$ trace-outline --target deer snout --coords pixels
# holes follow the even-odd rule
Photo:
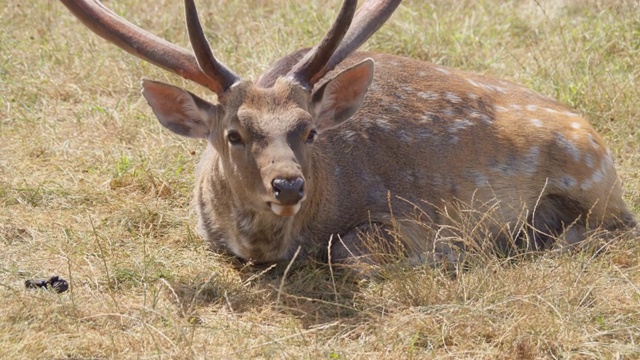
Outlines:
[[[304,179],[298,177],[294,179],[278,178],[273,179],[272,183],[273,192],[275,197],[281,205],[287,206],[296,204],[302,200],[304,196]]]

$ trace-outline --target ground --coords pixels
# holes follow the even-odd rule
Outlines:
[[[581,252],[549,253],[517,259],[475,253],[464,272],[398,265],[381,268],[374,278],[357,281],[321,264],[296,264],[287,271],[284,267],[249,267],[211,251],[193,231],[195,219],[190,206],[195,166],[205,143],[176,136],[161,127],[140,95],[141,77],[172,83],[208,97],[207,91],[132,57],[89,32],[57,1],[31,2],[7,0],[0,10],[0,237],[4,250],[0,263],[0,352],[7,358],[307,358],[349,359],[380,358],[573,358],[640,358],[640,247],[636,238],[624,235]],[[405,1],[387,24],[363,47],[369,50],[397,54],[511,80],[557,99],[585,115],[610,145],[624,188],[624,197],[636,214],[640,212],[640,101],[640,3],[633,1],[564,0],[482,1],[413,1]],[[216,55],[237,73],[252,79],[280,56],[318,41],[336,13],[340,1],[307,1],[266,0],[252,1],[198,1],[206,31]],[[187,46],[181,2],[165,0],[109,0],[104,3],[134,23],[173,42]],[[24,281],[56,274],[70,281],[69,292],[25,291]]]

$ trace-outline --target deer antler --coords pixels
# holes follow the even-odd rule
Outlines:
[[[189,38],[200,68],[212,79],[221,85],[224,91],[241,79],[221,63],[215,58],[207,41],[200,23],[195,5],[194,0],[185,0],[186,23],[188,28]]]
[[[306,54],[291,70],[288,75],[292,77],[305,87],[311,89],[313,86],[326,72],[321,74],[323,68],[339,45],[346,33],[350,25],[356,10],[357,0],[345,0],[342,5],[337,17],[333,24],[319,44]]]
[[[369,0],[359,8],[353,20],[353,12],[357,1],[345,0],[336,20],[330,29],[319,44],[302,58],[292,69],[288,74],[310,89],[319,80],[359,47],[384,24],[399,5],[402,0]]]
[[[60,0],[64,5],[86,26],[98,35],[113,43],[122,49],[144,60],[199,84],[220,95],[238,78],[214,58],[207,44],[206,49],[202,49],[202,42],[197,33],[202,32],[199,22],[193,26],[188,23],[192,45],[198,56],[198,60],[187,50],[154,35],[128,22],[117,15],[96,0]],[[187,16],[198,18],[192,1],[186,1]],[[212,55],[203,57],[202,54],[207,52]],[[201,68],[198,61],[203,63]],[[209,61],[204,61],[205,57]]]
[[[338,64],[358,48],[386,22],[400,4],[402,0],[369,0],[358,9],[352,24],[344,38],[325,66],[323,75],[330,71]]]

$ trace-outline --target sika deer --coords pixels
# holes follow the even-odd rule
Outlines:
[[[199,23],[193,0],[185,0],[188,31],[195,56],[126,22],[95,1],[61,0],[88,28],[132,54],[211,89],[219,98],[213,104],[177,87],[144,79],[142,92],[161,124],[182,136],[208,139],[208,145],[198,167],[195,196],[199,232],[216,249],[225,249],[240,258],[260,262],[290,261],[299,246],[307,256],[317,256],[328,249],[333,262],[350,262],[354,257],[371,255],[371,247],[389,251],[398,246],[409,257],[423,261],[433,255],[448,255],[449,247],[436,242],[450,225],[463,216],[464,205],[478,210],[478,222],[485,222],[485,234],[500,243],[513,234],[525,246],[546,247],[559,237],[572,244],[584,238],[587,231],[597,228],[614,229],[634,227],[636,222],[621,198],[621,189],[610,154],[601,138],[582,117],[555,101],[512,83],[397,56],[354,51],[388,19],[401,0],[367,1],[356,14],[356,0],[345,0],[331,29],[313,50],[300,50],[276,62],[255,82],[240,79],[213,56]],[[376,235],[377,244],[364,244],[368,235]],[[490,208],[490,222],[483,214]]]

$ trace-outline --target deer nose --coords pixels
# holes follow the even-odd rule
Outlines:
[[[272,181],[272,186],[274,193],[275,198],[278,200],[281,205],[294,205],[298,203],[304,196],[304,180],[299,177],[294,179],[276,178]]]

